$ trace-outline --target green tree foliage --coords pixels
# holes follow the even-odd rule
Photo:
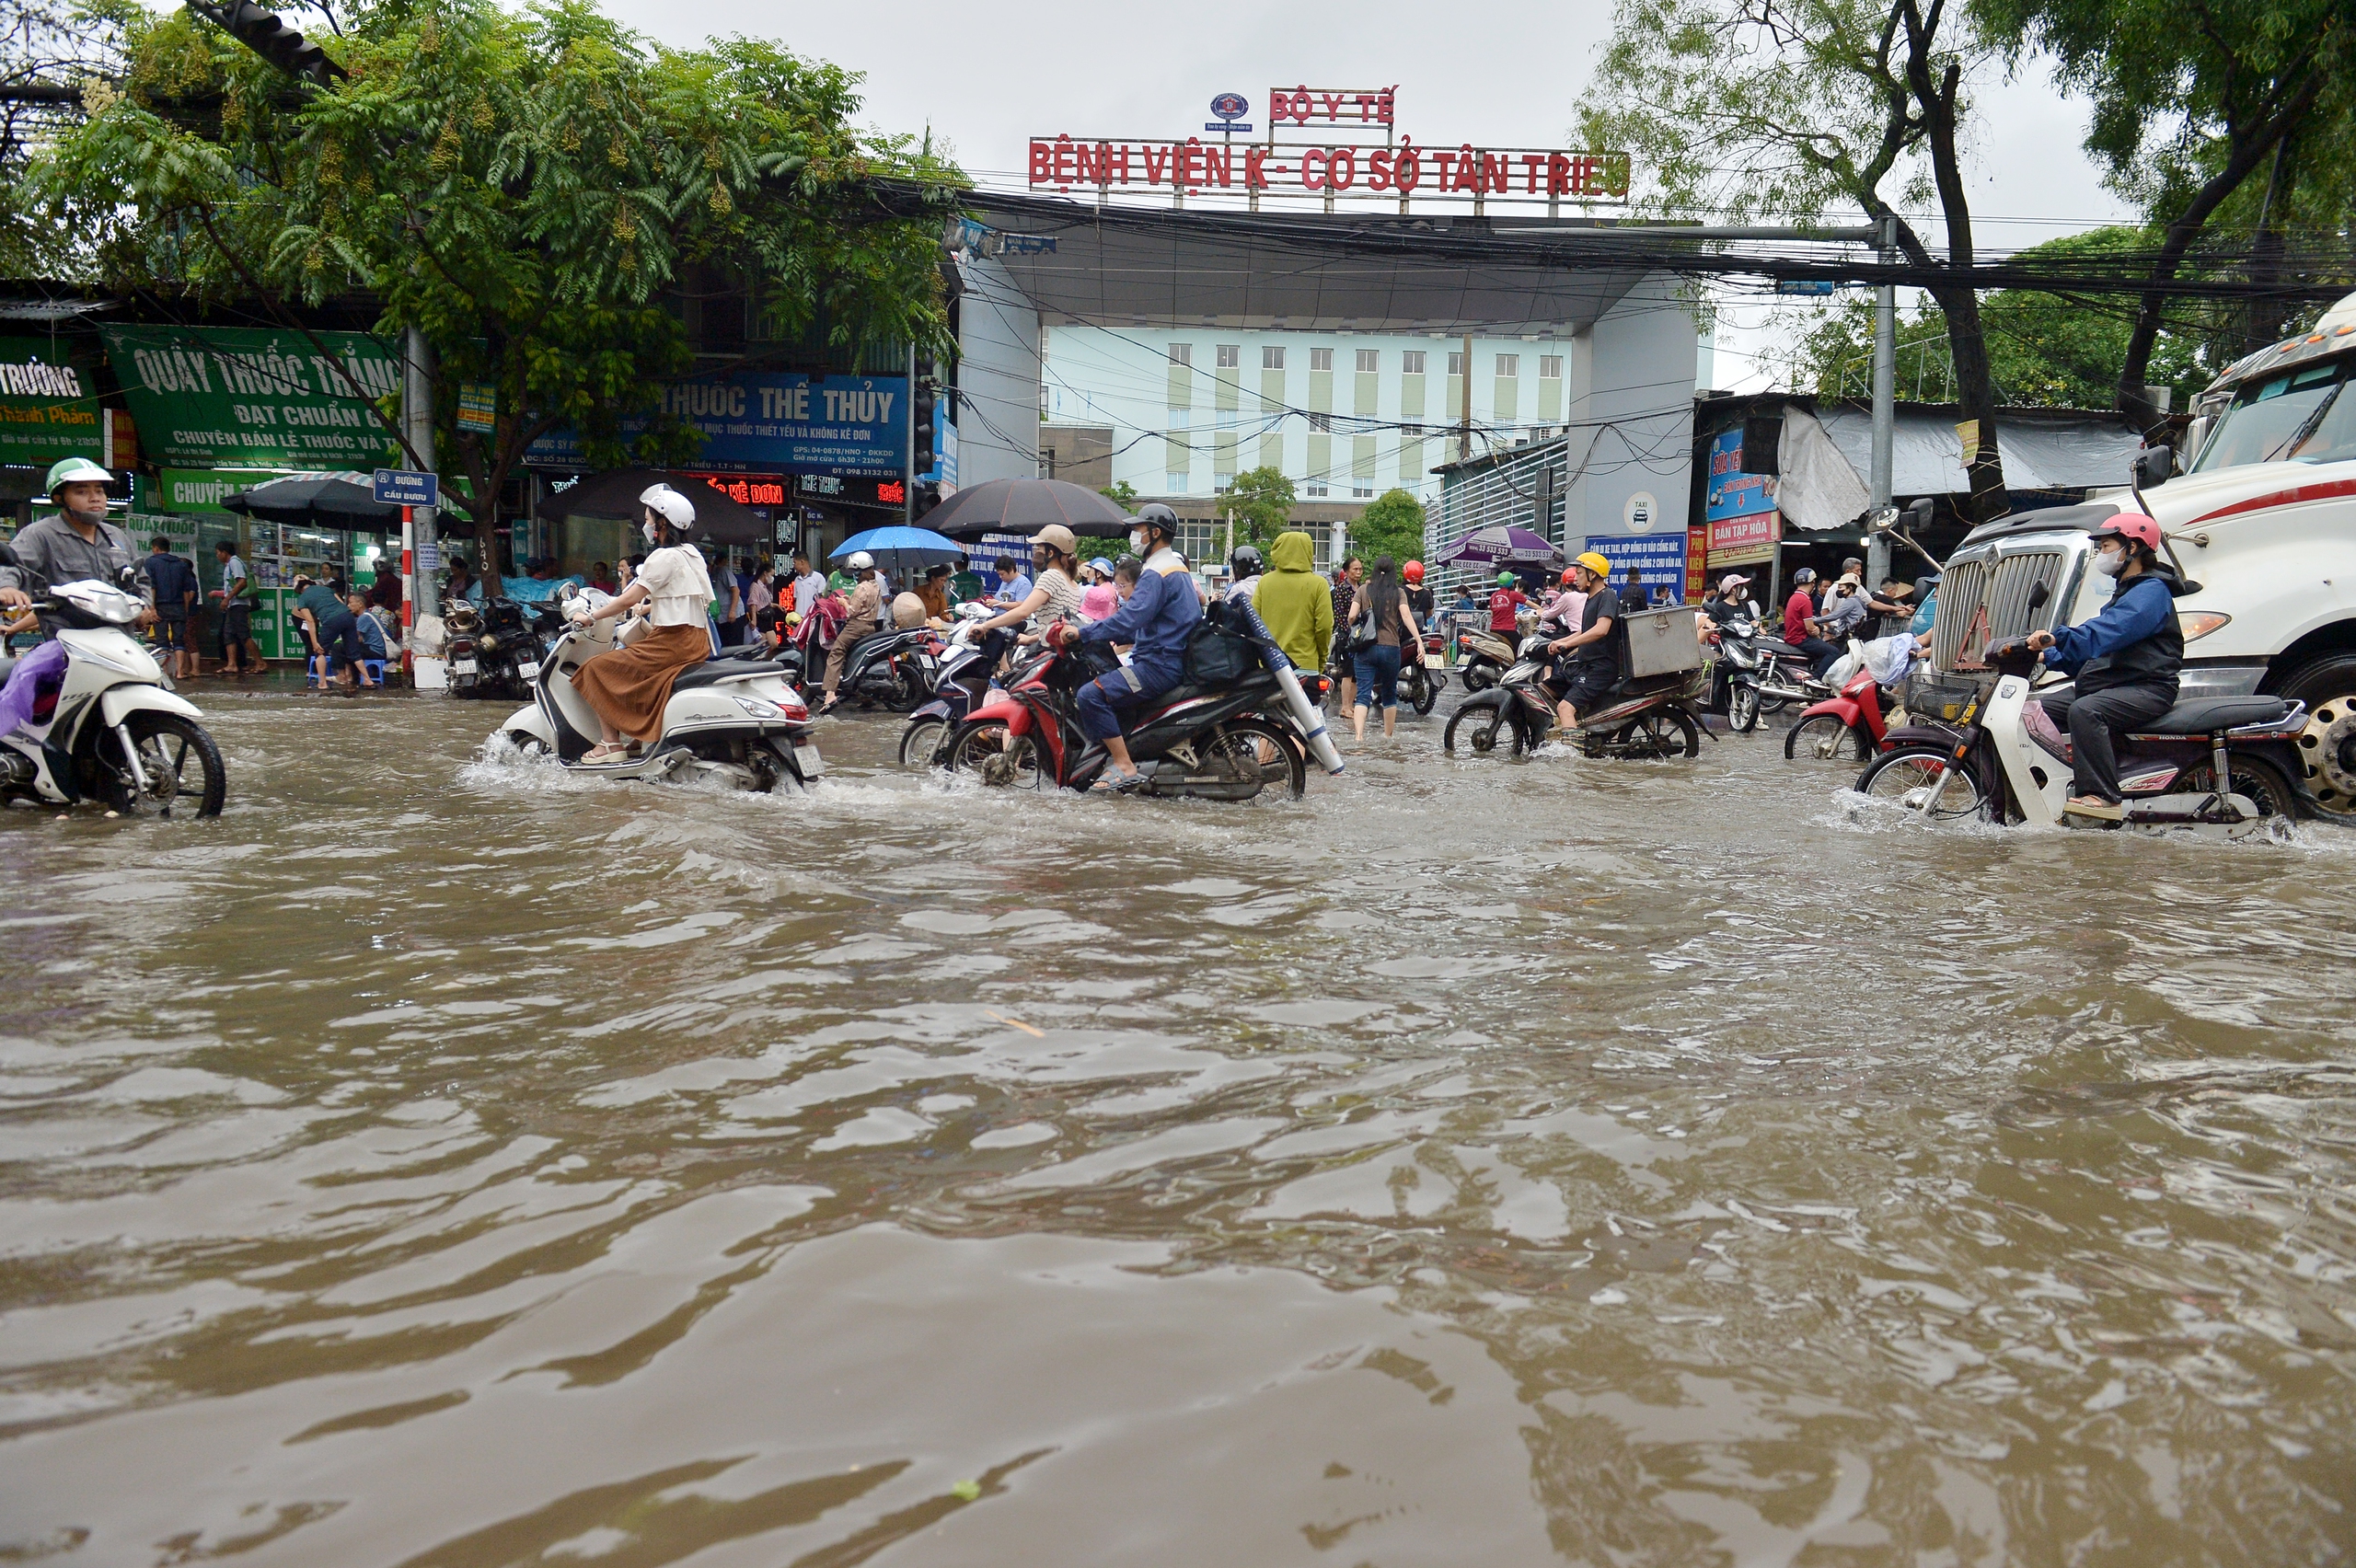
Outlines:
[[[2356,113],[2356,15],[2343,0],[1972,0],[1977,19],[2016,58],[2040,50],[2056,61],[2063,82],[2088,94],[2095,107],[2086,145],[2107,167],[2111,186],[2142,206],[2154,231],[2153,276],[2169,279],[2186,266],[2198,241],[2218,224],[2257,253],[2241,271],[2261,282],[2292,224],[2336,229],[2349,217],[2351,190],[2346,175]],[[2172,324],[2214,324],[2215,313],[2145,294],[2117,370],[2117,403],[2147,420],[2155,415],[2142,388],[2168,379],[2152,369],[2163,330]],[[2282,324],[2280,306],[2262,301],[2244,320],[2244,349],[2270,341]]]
[[[2135,326],[2134,302],[2109,298],[2076,302],[2040,293],[2005,289],[1981,301],[1981,322],[1998,401],[2007,406],[2112,408],[2118,375]],[[1871,300],[1853,296],[1798,339],[1791,384],[1827,399],[1869,399],[1874,326]],[[1955,392],[1947,322],[1936,305],[1926,300],[1911,314],[1900,310],[1896,384],[1900,398],[1952,403]],[[2236,352],[2211,366],[2203,335],[2180,331],[2161,339],[2152,378],[2174,389],[2176,408],[2183,408]],[[2150,248],[2150,236],[2136,228],[2116,226],[2052,241],[2020,253],[2026,258],[2094,258]]]
[[[1410,491],[1394,487],[1374,499],[1348,530],[1351,552],[1364,556],[1369,562],[1386,554],[1400,563],[1422,558],[1426,517],[1423,505]]]
[[[1632,151],[1649,208],[1665,214],[1819,222],[1859,208],[1868,219],[1893,221],[1900,248],[1916,266],[1969,270],[1976,256],[1963,156],[1970,105],[1967,87],[1991,58],[1987,44],[1940,0],[1616,0],[1612,34],[1579,110],[1582,144]],[[1931,290],[1946,316],[1961,405],[1980,423],[1981,445],[1970,468],[1973,515],[1985,520],[2006,509],[1994,424],[1994,392],[1973,288],[1934,285]],[[1897,209],[1934,198],[1940,208],[1944,256]]]
[[[129,67],[121,93],[92,88],[88,116],[33,173],[52,216],[94,236],[110,281],[202,300],[314,304],[362,291],[377,301],[383,335],[420,328],[436,353],[441,466],[469,481],[471,495],[494,498],[532,442],[561,422],[579,429],[595,463],[691,456],[693,433],[661,422],[634,454],[622,450],[620,420],[645,408],[655,384],[689,367],[690,347],[663,296],[691,266],[744,282],[771,313],[761,337],[791,340],[819,323],[835,346],[898,340],[944,348],[934,231],[922,223],[870,221],[863,196],[870,174],[913,167],[904,143],[877,144],[854,131],[855,77],[751,40],[677,52],[646,44],[582,0],[556,0],[516,13],[483,0],[387,0],[352,12],[339,35],[315,38],[347,74],[323,91],[291,80],[192,13],[122,12]],[[497,431],[486,438],[453,427],[460,383],[496,386]],[[475,518],[485,559],[492,559],[492,508]]]
[[[1222,511],[1232,513],[1235,522],[1234,536],[1237,543],[1249,542],[1265,547],[1288,527],[1297,498],[1293,485],[1276,467],[1263,467],[1239,473],[1219,503]]]
[[[87,84],[121,72],[121,30],[110,14],[48,0],[0,0],[0,273],[12,278],[38,278],[81,282],[89,278],[88,260],[72,234],[47,221],[36,203],[27,200],[29,166],[40,149],[82,120],[81,95]]]

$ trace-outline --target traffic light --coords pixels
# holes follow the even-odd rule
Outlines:
[[[938,481],[921,480],[917,484],[912,516],[918,520],[941,503],[941,487]]]
[[[347,74],[318,46],[271,11],[249,0],[218,0],[214,3],[191,0],[191,7],[207,17],[259,55],[289,75],[305,77],[324,87],[332,77],[342,77]]]
[[[937,381],[932,362],[927,358],[916,362],[917,375],[911,391],[911,433],[913,471],[922,473],[931,470],[936,433]]]

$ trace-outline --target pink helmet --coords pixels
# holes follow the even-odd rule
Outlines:
[[[2091,531],[2091,538],[2097,541],[2108,536],[2119,536],[2156,553],[2160,550],[2162,540],[2160,526],[2153,517],[2137,513],[2120,513]]]

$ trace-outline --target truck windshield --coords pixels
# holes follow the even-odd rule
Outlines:
[[[2195,471],[2209,471],[2239,465],[2288,460],[2310,463],[2356,458],[2356,395],[2343,395],[2348,371],[2356,361],[2342,359],[2247,383],[2237,391],[2208,437],[2194,467]]]

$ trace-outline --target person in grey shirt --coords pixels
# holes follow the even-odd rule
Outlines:
[[[78,458],[63,460],[49,470],[49,494],[61,512],[37,520],[19,532],[12,542],[18,566],[0,566],[0,606],[22,608],[32,603],[26,581],[36,575],[50,586],[86,579],[117,586],[121,573],[136,564],[127,535],[106,521],[107,488],[113,477],[92,462]],[[155,619],[152,593],[144,577],[133,577],[150,605],[136,623],[144,628]],[[43,634],[53,636],[56,628],[49,617],[42,617]]]
[[[1823,626],[1823,635],[1837,645],[1844,646],[1848,639],[1858,634],[1868,613],[1868,599],[1856,577],[1844,575],[1828,593],[1818,617]]]

